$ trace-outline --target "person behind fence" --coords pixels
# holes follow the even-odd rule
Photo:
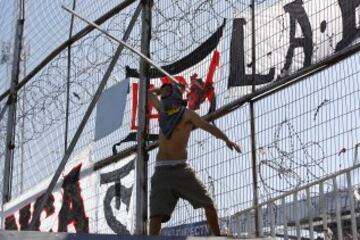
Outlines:
[[[193,111],[186,108],[187,103],[182,98],[182,94],[177,85],[168,83],[162,85],[161,88],[155,88],[148,91],[150,103],[160,112],[160,118],[159,149],[155,165],[155,171],[151,179],[150,208],[150,235],[160,235],[161,224],[168,221],[180,197],[190,202],[194,209],[200,208],[204,208],[207,221],[213,234],[219,237],[220,233],[217,212],[212,199],[204,184],[199,179],[192,168],[186,163],[187,157],[187,145],[191,132],[194,127],[202,129],[225,142],[228,148],[241,152],[239,145],[229,139],[221,130],[202,119],[198,114]],[[160,96],[160,101],[157,97]]]

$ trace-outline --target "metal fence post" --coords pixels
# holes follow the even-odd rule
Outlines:
[[[71,77],[71,65],[72,49],[72,45],[71,43],[68,47],[67,52],[68,56],[67,57],[67,75],[66,94],[66,101],[65,120],[64,147],[64,151],[65,153],[68,145],[68,138],[69,122],[69,118],[70,98],[70,93],[71,83],[70,85]],[[70,40],[73,34],[73,31],[75,16],[71,14],[69,33],[69,38]],[[76,6],[76,0],[73,0],[72,10],[75,10]]]
[[[261,237],[261,222],[258,205],[259,204],[258,195],[258,182],[257,169],[256,146],[256,140],[255,119],[255,115],[254,102],[250,100],[250,110],[251,144],[251,149],[252,169],[253,191],[253,204],[255,208],[255,231],[256,237]],[[252,0],[251,6],[252,16],[252,92],[255,93],[256,59],[256,41],[255,30],[255,0]]]
[[[8,115],[7,128],[7,132],[5,150],[5,163],[4,167],[3,188],[2,204],[8,202],[11,198],[11,193],[12,181],[13,167],[15,140],[16,114],[17,96],[17,92],[15,88],[19,81],[19,77],[21,57],[22,45],[24,26],[25,17],[24,0],[19,0],[19,10],[17,18],[15,35],[14,48],[13,60],[11,78],[10,91],[9,100],[7,104],[9,104]]]
[[[146,119],[147,111],[147,92],[149,84],[149,80],[148,73],[151,65],[142,57],[140,60],[139,94],[138,123],[137,140],[138,144],[137,149],[137,158],[135,166],[136,178],[136,204],[135,215],[136,219],[135,230],[135,234],[146,235],[147,233],[147,171],[148,153],[146,149],[146,139],[148,128],[148,120]],[[141,45],[141,53],[150,58],[151,19],[152,0],[143,0],[141,4],[143,5],[142,18]]]

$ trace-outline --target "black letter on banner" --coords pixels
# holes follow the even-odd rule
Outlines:
[[[130,171],[134,169],[134,159],[120,169],[114,171],[109,173],[101,174],[100,177],[100,184],[105,184],[114,182],[115,184],[109,187],[106,193],[104,200],[104,214],[107,222],[110,228],[116,233],[125,233],[130,234],[124,225],[117,220],[112,210],[111,206],[111,202],[114,197],[116,201],[116,209],[120,209],[121,200],[126,206],[126,210],[128,211],[132,190],[133,187],[127,188],[120,183],[121,179],[128,175]]]
[[[54,213],[55,212],[54,203],[55,199],[53,195],[51,194],[46,203],[46,204],[43,209],[46,213],[46,217],[48,217]],[[34,212],[38,209],[43,196],[43,195],[38,198],[37,199],[34,206]],[[39,217],[35,223],[35,229],[33,230],[39,231],[40,225],[40,219]]]
[[[67,226],[73,222],[76,232],[82,232],[89,233],[89,223],[88,218],[85,213],[83,201],[81,194],[81,189],[79,183],[79,177],[81,166],[80,164],[79,166],[74,168],[64,179],[63,186],[62,186],[64,190],[62,207],[59,213],[59,221],[58,232],[67,232]]]
[[[342,14],[343,26],[343,39],[338,43],[336,47],[336,51],[340,51],[352,43],[351,42],[360,36],[360,29],[356,28],[356,9],[360,4],[360,0],[338,0],[341,10]]]
[[[295,0],[294,2],[284,5],[284,11],[290,14],[290,46],[287,53],[286,57],[286,61],[282,72],[288,72],[288,71],[292,64],[294,55],[294,49],[300,47],[304,48],[304,54],[305,56],[303,68],[308,66],[312,64],[311,63],[313,52],[313,36],[311,27],[309,19],[304,9],[302,0]],[[303,38],[295,38],[296,28],[296,20],[300,26],[303,33]]]
[[[29,221],[31,217],[30,204],[27,204],[27,205],[20,209],[19,214],[20,215],[19,218],[20,230],[28,230],[29,228]]]
[[[10,214],[12,215],[7,216],[5,220],[5,230],[15,230],[17,231],[18,229],[18,225],[17,227],[16,220],[14,214]]]
[[[244,34],[244,25],[246,25],[246,20],[243,18],[233,19],[232,39],[230,45],[230,75],[228,81],[228,88],[238,86],[247,86],[252,85],[252,75],[246,75],[245,71]],[[255,85],[264,84],[270,82],[274,79],[275,71],[274,67],[270,69],[270,73],[266,75],[262,75],[256,74],[255,77]]]

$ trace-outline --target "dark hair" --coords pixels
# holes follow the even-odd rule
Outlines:
[[[165,89],[163,88],[169,87],[171,91],[172,92],[165,96],[162,96],[161,98],[163,102],[166,98],[167,100],[169,96],[171,96],[175,97],[177,103],[186,107],[187,105],[187,101],[182,99],[182,93],[180,89],[174,84],[170,83],[165,83],[159,88],[161,89]],[[170,100],[173,101],[175,100]]]
[[[170,83],[165,83],[161,85],[160,89],[162,89],[166,87],[171,87],[172,89],[173,85]]]

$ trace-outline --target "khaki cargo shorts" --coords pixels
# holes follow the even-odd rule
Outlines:
[[[159,166],[155,168],[155,172],[151,179],[150,208],[150,217],[161,216],[165,216],[162,220],[162,222],[167,222],[170,218],[179,198],[182,198],[190,202],[194,209],[205,207],[212,205],[213,201],[204,184],[199,179],[191,167],[184,163],[173,166]]]

